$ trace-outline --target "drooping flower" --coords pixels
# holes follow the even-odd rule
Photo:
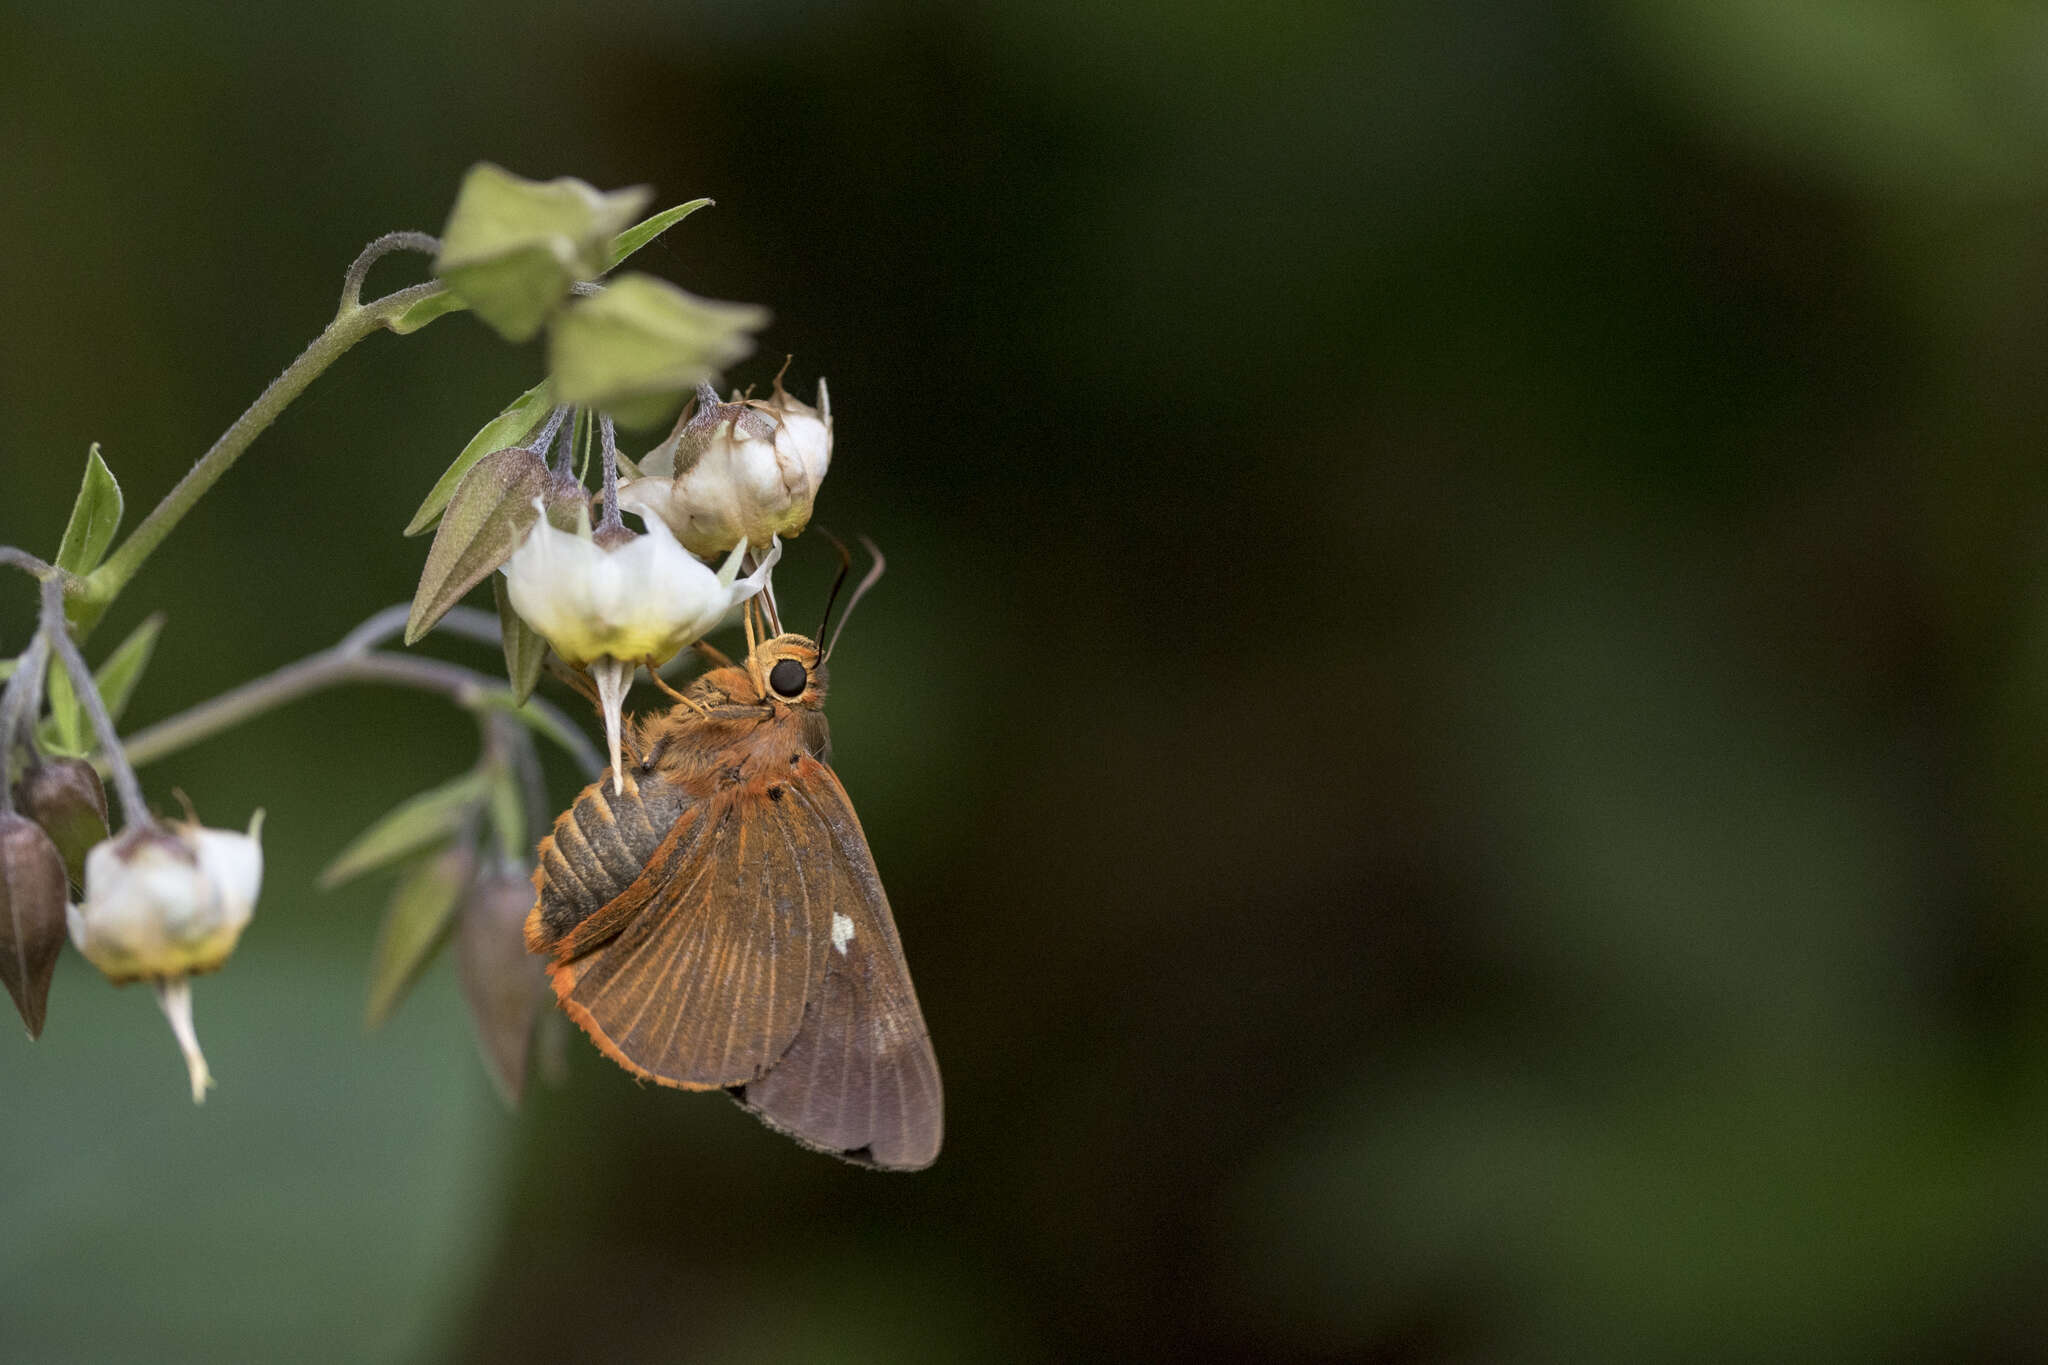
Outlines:
[[[150,979],[185,1055],[196,1103],[213,1082],[192,1029],[187,976],[218,968],[232,952],[252,916],[262,877],[261,811],[256,812],[247,833],[201,827],[196,820],[135,828],[95,846],[86,857],[84,899],[68,910],[70,936],[83,955],[117,984]]]
[[[645,535],[615,528],[592,535],[586,521],[574,532],[561,531],[542,517],[504,567],[511,607],[573,667],[588,667],[601,693],[614,776],[618,788],[620,712],[627,683],[636,664],[660,665],[718,625],[728,612],[761,590],[781,553],[778,541],[749,576],[738,577],[746,543],[734,546],[721,568],[715,571],[686,551],[658,518],[648,518]]]
[[[687,550],[700,555],[718,555],[743,542],[763,544],[778,536],[795,536],[808,524],[820,484],[830,465],[834,427],[827,387],[821,379],[816,408],[784,392],[778,378],[772,399],[721,403],[708,387],[700,389],[696,405],[667,440],[639,464],[643,476],[620,485],[620,503],[648,519],[664,521]]]

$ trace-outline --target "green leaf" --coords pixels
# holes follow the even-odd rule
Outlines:
[[[646,204],[652,193],[643,186],[604,194],[582,181],[567,177],[545,182],[528,181],[488,163],[478,163],[466,175],[445,228],[434,271],[454,294],[511,342],[530,339],[579,280],[595,278],[607,269],[610,243]]]
[[[66,756],[84,756],[90,748],[86,740],[86,720],[69,675],[62,662],[54,656],[49,661],[45,696],[49,714],[37,729],[37,741],[44,749]]]
[[[609,248],[607,269],[614,269],[643,247],[650,243],[671,227],[699,209],[715,203],[710,198],[700,198],[667,209],[628,229],[612,239]]]
[[[415,865],[399,883],[386,914],[373,953],[366,1010],[368,1027],[377,1028],[389,1017],[426,964],[450,924],[455,909],[470,883],[475,858],[465,847],[451,846]]]
[[[10,679],[19,667],[19,656],[0,661],[0,683]]]
[[[446,288],[419,300],[397,317],[385,323],[386,329],[398,335],[407,335],[420,330],[437,319],[448,314],[467,310],[468,305]]]
[[[525,392],[503,409],[472,438],[436,483],[403,532],[407,537],[420,534],[435,525],[468,470],[485,455],[513,446],[531,433],[546,416],[551,406],[548,381],[543,381]]]
[[[558,316],[550,332],[550,362],[557,401],[601,407],[627,425],[647,425],[670,412],[687,392],[754,348],[751,334],[767,324],[768,312],[756,306],[705,301],[654,277],[630,273],[609,284],[601,294],[576,300]]]
[[[94,443],[90,449],[81,487],[62,538],[55,562],[58,567],[77,575],[84,575],[97,566],[112,541],[122,518],[124,503],[119,486],[101,456],[98,444]]]
[[[480,458],[457,487],[442,518],[425,563],[404,638],[409,646],[426,633],[452,606],[511,556],[539,516],[533,504],[538,497],[552,503],[564,495],[541,458],[527,449],[505,449]]]
[[[151,656],[165,619],[163,613],[154,613],[138,625],[95,671],[95,682],[111,719],[118,722],[135,691]]]
[[[339,853],[319,877],[321,887],[331,889],[363,873],[382,868],[450,836],[484,797],[485,774],[472,772],[406,800],[380,818]]]
[[[532,694],[542,670],[548,648],[547,641],[530,627],[511,607],[506,583],[501,573],[492,577],[494,595],[501,629],[501,641],[512,692],[518,703],[524,704]]]

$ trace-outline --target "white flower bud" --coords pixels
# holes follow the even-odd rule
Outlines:
[[[137,829],[94,846],[86,856],[84,901],[68,910],[71,937],[84,956],[115,982],[180,976],[217,969],[232,951],[252,915],[262,875],[259,811],[246,835],[180,821],[161,829]]]
[[[794,399],[777,384],[772,399],[722,403],[707,389],[670,439],[639,463],[643,476],[620,485],[620,503],[651,521],[663,520],[687,549],[702,556],[722,553],[741,543],[765,544],[775,537],[797,535],[809,522],[817,492],[831,462],[833,431],[828,390],[820,380],[817,408]]]

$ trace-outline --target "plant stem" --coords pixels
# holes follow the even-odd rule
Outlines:
[[[39,631],[19,656],[15,673],[9,678],[4,693],[0,693],[0,813],[13,811],[11,789],[15,748],[25,723],[32,724],[41,702],[42,685],[48,658],[49,642]]]
[[[396,251],[407,250],[435,256],[440,250],[440,240],[430,234],[412,231],[396,231],[379,237],[367,245],[346,272],[338,313],[345,314],[359,306],[361,289],[370,267],[382,257]]]
[[[136,733],[126,743],[128,758],[138,765],[150,763],[263,713],[324,688],[351,682],[385,683],[436,692],[473,711],[519,711],[507,686],[500,680],[456,664],[428,658],[377,651],[372,646],[403,627],[409,608],[397,605],[375,615],[334,646],[243,685]],[[568,750],[586,774],[594,776],[603,766],[595,749],[560,709],[536,696],[524,704],[547,723],[548,732]],[[485,613],[468,611],[476,620],[458,619],[456,632],[495,643],[498,634],[493,620],[484,634]]]
[[[417,302],[444,289],[439,282],[428,282],[394,292],[369,304],[345,307],[229,428],[121,544],[95,571],[72,584],[69,595],[72,623],[82,640],[169,532],[254,441],[308,385],[354,345]]]
[[[40,579],[48,579],[55,571],[54,566],[32,554],[13,546],[0,546],[0,564],[20,569]]]
[[[618,501],[618,449],[613,419],[608,414],[600,417],[602,464],[602,529],[623,530]]]
[[[41,637],[45,638],[70,677],[74,696],[91,721],[107,767],[119,795],[125,826],[151,828],[156,824],[142,796],[140,785],[123,749],[92,674],[71,637],[65,614],[64,582],[54,576],[44,581],[41,617]]]

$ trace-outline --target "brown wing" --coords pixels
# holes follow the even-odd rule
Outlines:
[[[827,946],[813,931],[818,911],[810,905],[802,868],[831,852],[825,831],[776,818],[775,805],[757,788],[736,787],[689,806],[631,884],[561,938],[548,969],[562,1007],[608,1055],[632,1072],[663,1084],[692,1089],[725,1087],[758,1079],[784,1055],[798,1031],[818,954]]]
[[[943,1099],[938,1069],[887,902],[857,817],[834,773],[808,756],[791,773],[776,813],[785,828],[804,831],[807,856],[798,862],[817,967],[794,1041],[765,1077],[732,1089],[735,1098],[764,1122],[810,1147],[884,1169],[915,1170],[929,1165],[937,1155],[943,1135]]]

